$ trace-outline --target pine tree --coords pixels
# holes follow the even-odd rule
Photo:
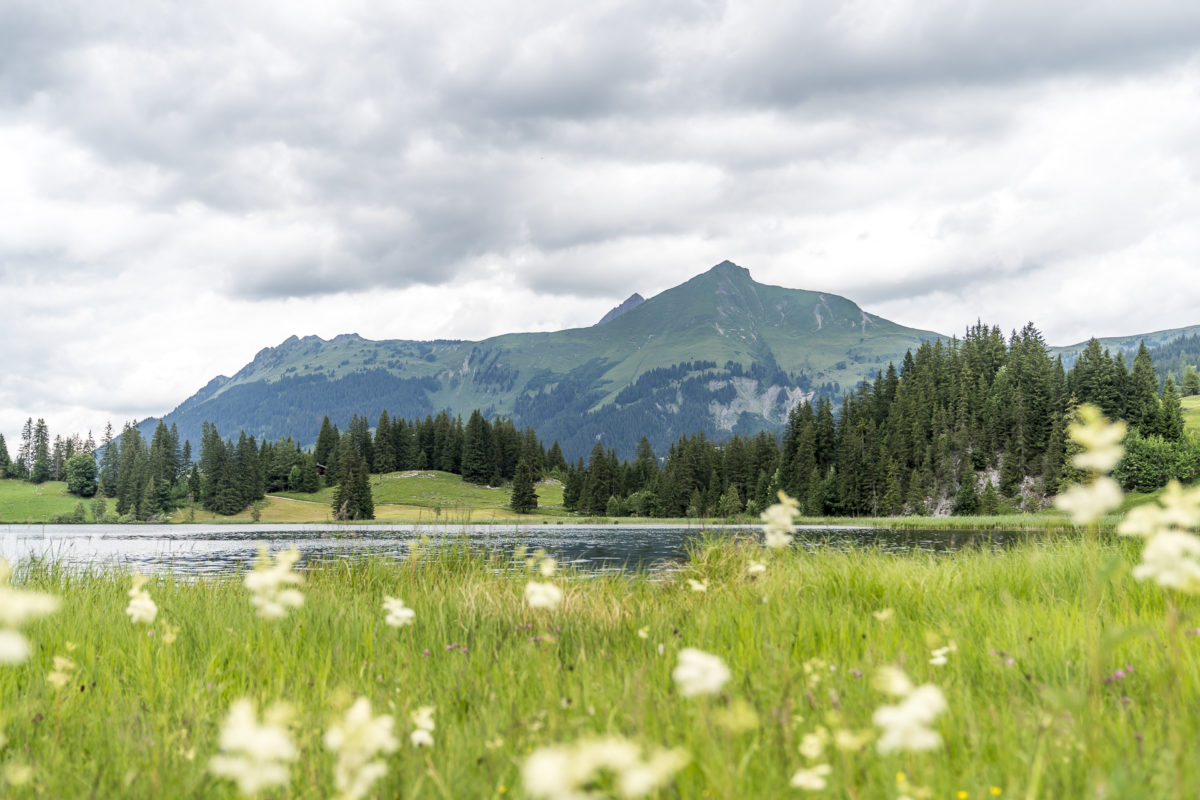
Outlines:
[[[534,490],[533,472],[528,463],[523,458],[518,464],[514,473],[513,484],[510,506],[514,512],[523,514],[530,513],[537,508],[538,497]]]
[[[1185,365],[1183,374],[1181,390],[1182,396],[1193,396],[1200,395],[1200,374],[1193,365]]]
[[[113,428],[110,420],[106,425],[102,442],[103,454],[101,459],[100,482],[100,489],[103,495],[109,498],[117,497],[117,489],[119,477],[119,445],[114,437]]]
[[[461,463],[462,477],[464,481],[479,485],[486,485],[498,471],[492,439],[492,430],[490,425],[477,408],[472,413],[467,423],[463,436]]]
[[[1163,391],[1157,427],[1157,431],[1166,441],[1179,441],[1183,438],[1184,426],[1180,397],[1173,377],[1168,376]]]
[[[50,441],[48,429],[44,419],[39,418],[34,429],[32,452],[33,463],[31,467],[29,480],[33,483],[40,484],[51,478],[51,464]]]
[[[0,479],[8,477],[11,461],[7,445],[2,434],[0,434]]]
[[[330,424],[329,416],[324,416],[314,448],[314,454],[317,464],[327,468],[332,464],[332,452],[338,440],[338,435],[335,427]]]
[[[339,469],[341,480],[335,493],[332,504],[335,519],[346,521],[374,519],[374,506],[367,467],[360,454],[353,448],[347,447],[342,454]]]

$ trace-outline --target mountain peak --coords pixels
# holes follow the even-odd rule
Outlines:
[[[603,325],[627,313],[646,301],[639,293],[635,293],[623,302],[606,313],[596,326]]]
[[[734,263],[728,260],[724,260],[707,271],[707,274],[725,278],[752,280],[749,270]]]

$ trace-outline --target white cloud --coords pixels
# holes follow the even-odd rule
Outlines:
[[[134,2],[117,15],[96,4],[17,3],[0,34],[0,284],[9,335],[1,341],[0,429],[11,439],[26,416],[45,416],[56,434],[167,411],[218,373],[232,374],[258,351],[293,334],[357,332],[372,338],[481,338],[502,332],[588,325],[635,290],[649,297],[728,257],[763,282],[841,293],[884,316],[915,327],[957,333],[978,317],[1010,329],[1032,319],[1054,343],[1196,323],[1200,149],[1200,8],[1184,2],[827,2],[604,2],[567,10],[560,3],[407,5],[363,0],[256,7],[219,0],[184,6]]]

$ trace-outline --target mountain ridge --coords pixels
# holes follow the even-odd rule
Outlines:
[[[907,328],[867,312],[840,295],[756,283],[747,269],[726,260],[593,326],[546,332],[508,333],[481,340],[369,340],[350,332],[328,339],[292,335],[275,347],[265,347],[231,377],[217,376],[162,419],[179,424],[181,437],[194,439],[205,417],[227,436],[242,428],[261,439],[289,435],[304,444],[312,443],[324,414],[343,426],[352,414],[366,415],[373,422],[384,408],[393,416],[423,416],[443,410],[466,417],[476,407],[490,416],[510,416],[519,427],[532,426],[546,442],[558,438],[569,458],[585,454],[598,439],[628,455],[645,432],[660,452],[679,435],[702,432],[715,438],[762,429],[778,433],[795,403],[821,393],[834,397],[927,339],[945,338],[939,333]]]

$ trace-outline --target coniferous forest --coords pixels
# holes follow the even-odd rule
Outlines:
[[[782,438],[763,432],[717,442],[702,433],[682,436],[663,453],[656,453],[644,436],[632,460],[622,460],[599,439],[586,459],[566,460],[557,440],[547,447],[530,427],[519,431],[508,418],[488,419],[478,409],[465,421],[444,411],[415,419],[393,418],[383,409],[375,423],[355,413],[344,430],[324,417],[311,450],[288,438],[259,442],[250,434],[224,439],[214,424],[205,423],[195,460],[191,443],[160,422],[148,443],[132,423],[117,437],[109,425],[99,446],[78,436],[51,439],[45,421],[27,421],[15,459],[0,436],[0,476],[34,482],[66,480],[70,492],[101,506],[98,518],[150,520],[191,501],[217,514],[235,514],[277,491],[315,492],[323,486],[338,486],[332,509],[338,519],[371,519],[374,514],[368,475],[403,470],[443,470],[476,484],[514,485],[513,509],[527,511],[537,505],[532,483],[547,476],[563,481],[565,508],[589,515],[657,517],[731,516],[762,511],[781,489],[799,499],[807,515],[991,514],[1041,508],[1072,476],[1066,429],[1076,406],[1090,402],[1130,426],[1125,455],[1114,474],[1127,490],[1150,491],[1175,478],[1187,482],[1200,477],[1200,444],[1184,433],[1180,390],[1169,374],[1162,382],[1150,351],[1143,345],[1128,360],[1124,352],[1110,353],[1093,338],[1068,369],[1050,353],[1039,331],[1031,324],[1006,338],[998,328],[976,323],[962,338],[926,343],[838,399],[822,396],[793,408]],[[1200,392],[1195,370],[1184,364],[1185,391]]]

